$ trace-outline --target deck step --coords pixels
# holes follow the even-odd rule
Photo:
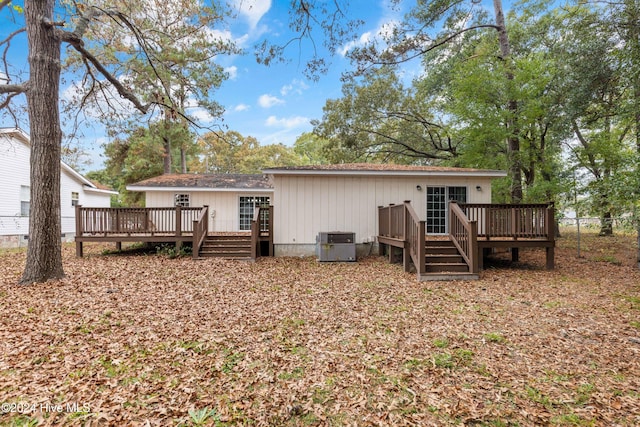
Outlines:
[[[469,268],[454,243],[450,240],[441,239],[439,240],[427,240],[425,243],[425,251],[426,271],[419,280],[473,280],[478,278],[478,274],[473,274],[469,272]]]
[[[212,236],[207,236],[199,252],[199,257],[205,257],[235,259],[243,259],[241,260],[251,259],[251,235],[214,235]]]
[[[480,275],[472,273],[468,273],[459,272],[461,273],[443,272],[438,273],[427,273],[421,274],[418,278],[420,282],[431,281],[455,281],[478,280]]]
[[[441,263],[464,263],[464,259],[461,255],[456,252],[455,254],[441,253],[426,254],[426,260],[427,264],[434,263],[438,264]]]
[[[467,264],[463,262],[462,263],[446,262],[440,263],[430,263],[426,264],[426,273],[435,272],[453,272],[457,273],[459,272],[468,273],[469,271]]]

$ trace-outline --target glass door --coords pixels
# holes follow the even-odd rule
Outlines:
[[[446,234],[448,231],[448,200],[454,200],[461,203],[466,203],[467,197],[467,187],[456,186],[446,187],[442,186],[440,187],[426,187],[426,225],[425,229],[427,234]]]

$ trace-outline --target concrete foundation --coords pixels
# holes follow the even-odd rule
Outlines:
[[[274,244],[274,256],[281,257],[316,257],[316,244]],[[369,243],[356,244],[356,257],[359,258],[366,256],[379,254],[379,248],[377,242]]]

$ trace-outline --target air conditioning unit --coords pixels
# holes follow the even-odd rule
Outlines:
[[[339,261],[356,261],[355,233],[351,232],[320,232],[316,239],[316,250],[318,261],[326,262]]]

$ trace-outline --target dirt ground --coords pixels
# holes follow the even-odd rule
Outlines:
[[[75,259],[73,246],[64,246],[65,280],[25,286],[17,286],[25,261],[24,250],[0,251],[0,426],[53,425],[212,425],[435,426],[640,425],[640,273],[636,268],[636,236],[598,237],[594,234],[581,235],[581,258],[577,257],[577,238],[571,230],[564,230],[556,251],[556,270],[545,271],[543,250],[521,251],[519,264],[511,265],[507,254],[497,254],[477,282],[417,282],[415,276],[379,257],[367,257],[356,263],[318,263],[314,258],[263,258],[254,263],[211,259],[170,258],[162,255],[103,255],[103,245],[86,245],[86,257]]]

